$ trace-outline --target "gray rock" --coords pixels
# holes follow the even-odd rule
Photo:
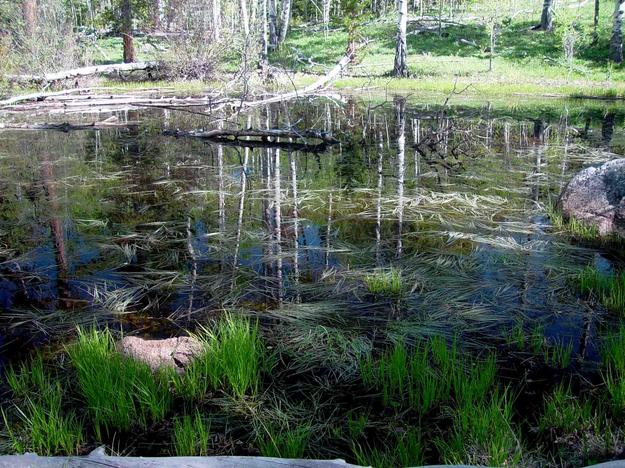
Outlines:
[[[558,202],[558,207],[566,219],[575,218],[597,227],[601,235],[618,234],[625,237],[625,159],[616,159],[597,166],[587,168],[578,173],[568,184],[563,191]]]
[[[117,345],[120,352],[137,360],[146,363],[154,370],[165,367],[173,368],[180,372],[202,351],[202,344],[197,340],[190,337],[181,337],[151,340],[130,336],[122,339]]]

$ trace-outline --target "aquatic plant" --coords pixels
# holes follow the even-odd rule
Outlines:
[[[258,323],[252,323],[247,319],[230,314],[221,319],[212,330],[205,328],[196,336],[203,343],[204,351],[185,370],[183,374],[173,380],[177,392],[189,399],[203,399],[210,390],[221,389],[232,392],[236,397],[241,397],[248,393],[254,394],[259,390],[262,368],[266,361],[265,356],[265,350],[258,334]]]
[[[32,360],[21,364],[18,370],[11,367],[7,370],[7,381],[14,395],[13,406],[18,420],[9,420],[8,411],[2,410],[3,418],[13,450],[19,453],[29,451],[48,456],[55,455],[76,454],[85,440],[82,423],[76,416],[75,412],[71,410],[65,411],[63,403],[64,390],[61,382],[54,376],[47,373],[44,368],[42,356],[38,353]]]
[[[371,447],[353,443],[352,450],[357,463],[362,466],[385,467],[400,467],[419,466],[424,464],[424,457],[425,449],[422,438],[421,429],[412,427],[404,431],[393,431],[393,436],[384,444],[384,448]]]
[[[473,400],[466,400],[456,405],[453,409],[453,426],[451,432],[447,437],[435,439],[435,443],[444,462],[452,464],[477,464],[493,466],[514,466],[519,465],[523,455],[523,449],[520,443],[520,436],[514,426],[512,419],[512,400],[507,389],[506,390],[483,394],[481,398]]]
[[[113,337],[109,329],[99,330],[93,328],[86,330],[79,327],[77,342],[67,347],[67,352],[71,362],[76,371],[78,389],[84,399],[93,421],[94,429],[98,438],[104,433],[116,430],[128,430],[135,424],[145,427],[149,421],[158,421],[164,418],[171,405],[172,397],[165,378],[159,373],[153,374],[149,366],[122,355],[116,351]]]
[[[544,347],[544,355],[545,363],[552,368],[563,369],[570,367],[573,349],[573,345],[570,341],[565,345],[557,343],[553,345]]]
[[[208,454],[209,441],[210,437],[210,421],[206,421],[202,416],[198,409],[193,416],[186,414],[174,421],[172,446],[176,456],[204,456]]]
[[[560,384],[554,390],[551,395],[545,398],[544,410],[539,420],[538,427],[540,432],[553,431],[559,431],[568,434],[587,429],[589,425],[593,424],[595,414],[591,404],[587,401],[583,401],[573,395],[570,384]]]
[[[365,413],[359,413],[357,417],[352,413],[348,413],[347,424],[349,431],[350,436],[353,438],[357,438],[364,434],[366,428],[369,421],[369,416]]]
[[[364,283],[369,293],[380,296],[389,296],[393,297],[400,296],[404,290],[404,283],[401,270],[392,267],[386,270],[379,269],[370,274],[365,275],[363,278]]]
[[[617,414],[621,414],[625,413],[625,352],[625,324],[621,324],[616,332],[605,338],[602,343],[601,352],[603,363],[603,368],[601,373],[609,398],[610,404]]]
[[[579,273],[576,278],[577,283],[582,293],[593,296],[608,309],[617,312],[625,314],[625,273],[609,275],[603,273],[592,267],[588,266]]]
[[[257,441],[261,455],[267,457],[294,458],[303,458],[311,435],[311,427],[309,423],[297,423],[294,428],[288,424],[277,426],[270,424],[263,424],[260,435]]]
[[[602,238],[601,237],[598,228],[574,217],[571,217],[567,220],[565,220],[560,210],[559,210],[552,204],[548,204],[545,209],[554,227],[558,230],[566,233],[575,238],[588,241],[594,241]]]

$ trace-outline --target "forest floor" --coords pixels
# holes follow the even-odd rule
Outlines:
[[[593,40],[593,2],[583,2],[578,5],[563,4],[556,12],[555,29],[552,33],[531,30],[540,16],[540,11],[529,11],[510,19],[503,19],[498,35],[491,69],[488,28],[483,24],[488,13],[478,9],[445,21],[439,35],[438,22],[434,17],[410,18],[408,25],[408,56],[410,79],[395,79],[390,76],[393,67],[396,27],[394,16],[365,22],[360,32],[368,42],[347,74],[333,83],[336,88],[353,90],[374,89],[398,92],[430,92],[446,94],[461,90],[464,94],[488,97],[536,96],[610,98],[625,98],[625,68],[608,63],[608,45],[611,32],[612,4],[603,4],[596,39]],[[348,33],[339,25],[332,25],[327,33],[319,25],[295,24],[283,46],[269,55],[271,65],[288,73],[290,78],[282,85],[289,87],[309,84],[335,64],[344,53]],[[102,63],[116,61],[121,55],[121,39],[108,37],[99,44],[100,57],[93,57]],[[164,47],[146,38],[138,38],[139,60],[157,59]],[[189,93],[206,88],[207,84],[199,82],[175,82],[167,84]],[[223,63],[219,70],[224,79],[216,78],[216,85],[237,70],[238,64],[234,61]],[[127,85],[142,87],[139,83]]]

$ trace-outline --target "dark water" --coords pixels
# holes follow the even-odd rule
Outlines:
[[[592,338],[604,313],[583,302],[570,285],[570,277],[590,263],[608,270],[620,266],[611,252],[576,244],[552,229],[544,207],[555,201],[564,184],[582,167],[623,154],[622,115],[603,104],[558,103],[520,107],[468,104],[446,107],[410,101],[370,101],[348,98],[342,101],[320,99],[256,110],[247,115],[206,117],[168,111],[135,111],[115,114],[124,125],[110,129],[71,132],[8,130],[0,132],[0,307],[2,311],[2,351],[5,356],[66,333],[76,323],[108,322],[151,336],[172,335],[226,308],[252,311],[270,323],[272,318],[303,322],[312,330],[339,330],[350,335],[353,344],[434,334],[459,335],[477,346],[494,346],[519,325],[528,333],[538,328],[553,342],[571,342],[582,362],[597,358]],[[341,142],[318,152],[227,146],[164,135],[163,130],[213,128],[223,119],[223,126],[316,129],[332,132]],[[362,277],[378,268],[391,266],[401,270],[407,292],[402,299],[382,299],[367,293]]]

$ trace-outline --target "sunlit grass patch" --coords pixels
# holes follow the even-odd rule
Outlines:
[[[595,421],[595,413],[591,404],[587,401],[582,401],[573,394],[570,385],[559,384],[554,390],[553,393],[545,398],[545,402],[544,411],[539,420],[539,432],[558,431],[562,433],[571,433],[588,429]]]
[[[190,399],[202,399],[212,390],[222,389],[231,392],[234,396],[241,397],[247,394],[254,394],[259,390],[262,368],[266,361],[265,350],[258,334],[258,324],[231,314],[219,321],[213,331],[206,328],[198,335],[204,347],[203,353],[199,356],[186,368],[184,373],[174,379],[177,392]]]
[[[9,368],[6,375],[8,384],[14,395],[12,413],[15,417],[9,420],[9,411],[2,410],[2,414],[12,449],[19,453],[33,451],[40,455],[47,455],[76,454],[85,440],[82,423],[72,410],[65,411],[63,398],[65,393],[62,385],[58,378],[45,371],[42,356],[38,353],[33,360],[20,365],[19,369]]]
[[[576,280],[580,289],[583,294],[591,295],[607,308],[615,312],[625,313],[625,273],[608,275],[603,273],[592,267],[585,267],[577,276]]]
[[[565,220],[560,210],[553,204],[547,204],[546,209],[547,215],[556,229],[569,235],[574,238],[582,240],[593,241],[601,239],[599,231],[597,227],[587,223],[572,216],[569,220]]]
[[[210,422],[205,420],[197,409],[193,416],[186,414],[174,421],[173,434],[173,451],[178,456],[207,456],[210,436]]]
[[[621,415],[625,414],[625,324],[621,324],[617,331],[604,339],[602,344],[601,353],[603,361],[602,377],[604,382],[609,399],[610,404],[617,414]]]
[[[401,295],[404,291],[404,281],[401,270],[392,267],[392,268],[386,270],[380,269],[364,276],[363,280],[368,292],[375,295],[382,296],[389,296],[396,297]]]
[[[78,341],[66,348],[71,362],[76,371],[77,387],[84,400],[93,421],[93,426],[97,436],[117,430],[127,431],[134,425],[145,427],[149,422],[162,420],[169,410],[172,400],[166,379],[159,374],[153,374],[149,366],[122,355],[116,350],[113,336],[108,329],[99,331],[95,329],[86,330],[78,328]]]

